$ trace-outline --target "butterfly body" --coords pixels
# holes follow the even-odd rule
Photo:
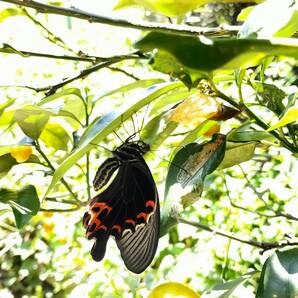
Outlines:
[[[99,168],[96,174],[93,183],[96,191],[108,183],[114,173],[118,170],[113,180],[104,191],[95,196],[89,203],[89,209],[84,215],[83,222],[88,239],[95,238],[95,242],[91,251],[91,255],[95,261],[100,261],[104,257],[107,243],[109,236],[114,236],[124,262],[128,269],[136,273],[140,273],[145,270],[152,260],[155,254],[157,247],[159,235],[159,223],[160,219],[158,194],[154,180],[143,156],[150,149],[148,145],[141,141],[130,141],[129,139],[113,151],[113,156],[105,161]]]

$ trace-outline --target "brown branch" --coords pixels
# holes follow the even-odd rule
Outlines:
[[[82,19],[89,21],[91,23],[98,23],[121,27],[143,30],[155,31],[173,33],[185,35],[193,35],[219,36],[227,34],[233,34],[238,32],[240,27],[238,26],[222,26],[214,28],[195,27],[182,25],[165,24],[145,22],[139,23],[131,22],[126,20],[110,18],[105,16],[98,15],[75,8],[68,8],[52,5],[41,3],[37,1],[31,0],[1,0],[1,1],[35,9],[37,12],[41,13],[61,15]]]
[[[83,56],[60,55],[56,55],[47,53],[31,52],[30,51],[18,50],[9,45],[4,43],[0,48],[0,52],[2,53],[11,54],[16,54],[21,56],[24,58],[35,57],[46,58],[64,60],[76,61],[85,62],[97,63],[100,62],[107,61],[111,58],[106,57],[90,56],[89,55]]]
[[[199,222],[194,222],[183,219],[178,217],[177,219],[179,223],[182,223],[213,233],[213,234],[228,238],[242,243],[262,249],[262,253],[268,250],[285,247],[288,246],[297,246],[298,242],[290,242],[289,240],[285,240],[272,242],[262,242],[251,239],[242,239],[233,233],[228,232],[217,229],[201,223]]]
[[[63,80],[63,81],[54,85],[52,85],[44,87],[36,88],[31,86],[29,87],[28,88],[33,90],[37,92],[46,91],[46,95],[48,96],[53,94],[60,88],[76,80],[81,79],[103,68],[108,67],[113,64],[117,63],[124,60],[135,59],[147,59],[147,57],[143,55],[143,54],[139,52],[136,52],[132,54],[119,56],[111,57],[109,61],[99,63],[83,70],[77,75],[74,76]]]
[[[113,71],[122,73],[129,77],[130,77],[135,80],[137,80],[135,81],[139,80],[141,79],[128,72],[127,71],[117,67],[109,67],[107,68]]]

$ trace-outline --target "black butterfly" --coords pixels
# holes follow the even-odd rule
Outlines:
[[[92,258],[96,261],[100,261],[104,258],[107,242],[110,235],[114,236],[122,258],[127,268],[134,273],[141,273],[149,266],[155,254],[157,248],[159,236],[160,216],[158,193],[153,177],[147,165],[142,156],[150,149],[149,145],[141,141],[132,141],[129,137],[122,145],[113,151],[113,157],[107,159],[98,169],[93,182],[94,190],[98,190],[108,183],[113,174],[118,170],[117,174],[111,183],[104,191],[93,198],[89,203],[89,210],[84,214],[83,221],[88,239],[96,238],[91,251]]]

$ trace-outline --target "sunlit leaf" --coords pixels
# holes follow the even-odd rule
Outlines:
[[[41,135],[40,134],[40,138],[48,147],[52,147],[57,150],[67,150],[67,145],[70,139],[69,135],[66,131],[60,124],[56,123],[47,123]]]
[[[10,153],[13,158],[19,163],[20,163],[24,162],[28,160],[32,153],[32,146],[19,146],[11,148]]]
[[[184,15],[186,13],[210,2],[214,2],[214,0],[119,0],[117,5],[113,9],[120,9],[131,6],[137,5],[142,6],[150,10],[156,11],[163,14],[167,16],[175,17]],[[238,2],[242,3],[245,2],[249,2],[249,0],[222,0],[219,2],[226,2],[224,3],[234,2]]]
[[[298,108],[294,107],[290,107],[292,108],[289,108],[279,121],[268,129],[267,131],[271,131],[275,129],[279,128],[288,124],[292,122],[294,122],[298,120]]]
[[[297,260],[298,254],[298,248],[294,248],[283,251],[277,251],[270,257],[266,261],[263,267],[259,284],[257,292],[256,298],[265,298],[269,297],[288,298],[293,298],[297,297],[298,293],[298,264]]]
[[[64,173],[68,170],[85,154],[93,148],[94,144],[98,143],[103,139],[124,121],[141,108],[152,101],[165,93],[182,86],[181,82],[170,83],[160,84],[152,86],[146,90],[145,95],[135,102],[129,102],[118,109],[108,114],[101,118],[96,119],[93,123],[91,123],[82,136],[75,151],[66,159],[63,162],[56,170],[50,185],[46,193],[46,196],[59,180],[63,177]]]
[[[205,177],[216,169],[221,162],[224,156],[226,139],[225,135],[219,134],[214,136],[212,140],[208,142],[200,144],[196,143],[191,143],[179,150],[171,162],[166,180],[165,189],[166,194],[171,186],[176,183],[180,183],[184,187],[188,185],[194,185],[200,188],[203,184]]]
[[[34,139],[38,139],[48,121],[51,114],[50,112],[44,109],[40,108],[36,106],[26,106],[26,107],[19,109],[15,111],[14,118],[24,133],[28,136]]]
[[[186,124],[192,124],[196,126],[204,121],[213,117],[218,113],[219,109],[219,105],[214,97],[212,97],[198,92],[191,95],[187,98],[173,110],[169,116],[169,120],[179,123]]]
[[[297,20],[298,16],[298,3],[294,0],[284,0],[282,1],[268,0],[264,2],[254,7],[254,8],[241,28],[239,35],[244,38],[250,37],[267,38],[271,38],[272,36],[279,37],[289,37],[293,35],[298,29],[298,24]],[[270,11],[270,14],[267,12]]]
[[[243,143],[239,142],[227,142],[225,155],[222,161],[218,167],[218,169],[228,168],[232,166],[236,165],[249,160],[253,157],[257,142],[247,142]]]
[[[269,40],[243,39],[210,39],[155,32],[151,32],[135,44],[135,47],[144,51],[152,51],[156,49],[168,52],[181,64],[188,70],[211,72],[217,69],[234,69],[251,67],[259,63],[262,59],[268,55],[280,55],[292,57],[298,59],[298,41],[295,39],[273,39]]]
[[[8,18],[12,16],[23,15],[23,14],[22,10],[13,8],[9,8],[2,10],[0,13],[0,22],[2,22]]]
[[[237,129],[231,132],[230,132],[228,137],[229,141],[236,142],[246,142],[259,141],[269,139],[274,137],[269,133],[265,131],[249,130],[237,130]]]
[[[254,271],[246,274],[237,279],[223,283],[223,284],[216,285],[211,291],[206,292],[208,298],[226,298],[233,297],[232,294],[236,289],[238,287],[253,276],[254,275],[260,273],[256,271]]]

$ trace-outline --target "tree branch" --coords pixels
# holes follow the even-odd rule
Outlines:
[[[111,58],[107,57],[90,56],[88,55],[80,56],[60,55],[55,55],[47,53],[43,53],[26,51],[16,49],[9,45],[10,44],[3,43],[1,48],[0,46],[0,51],[1,53],[12,54],[16,54],[22,56],[23,58],[36,57],[46,58],[55,59],[75,61],[86,62],[96,63],[106,61],[107,61]]]
[[[214,28],[195,27],[182,25],[165,24],[145,22],[139,23],[131,22],[126,20],[110,18],[105,16],[98,15],[75,8],[68,8],[52,5],[40,3],[41,2],[30,0],[1,0],[1,1],[35,9],[37,12],[41,13],[63,15],[86,20],[91,23],[98,23],[121,27],[143,30],[155,31],[173,33],[179,34],[197,36],[195,35],[218,36],[229,34],[233,34],[238,32],[240,27],[238,26],[222,26]]]
[[[212,233],[216,235],[218,235],[246,244],[262,249],[262,253],[268,250],[285,247],[288,246],[297,246],[298,242],[291,242],[288,240],[279,241],[273,242],[260,242],[255,240],[249,239],[242,239],[235,235],[235,234],[217,229],[206,225],[199,222],[194,222],[186,220],[182,218],[178,217],[177,219],[179,223],[182,223],[193,226],[197,228],[205,230]]]
[[[124,60],[135,59],[147,59],[147,57],[142,54],[142,53],[138,51],[134,53],[126,55],[118,56],[111,57],[108,61],[100,63],[85,69],[80,72],[79,74],[69,78],[65,79],[61,82],[54,85],[52,85],[44,87],[36,88],[31,86],[27,88],[29,88],[36,91],[36,92],[47,91],[46,94],[48,96],[53,94],[60,88],[74,81],[85,77],[89,75],[94,72],[106,67]]]

